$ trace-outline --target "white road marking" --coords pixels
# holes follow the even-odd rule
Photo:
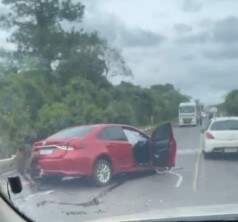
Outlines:
[[[197,190],[198,179],[199,171],[200,162],[202,151],[202,143],[201,145],[202,139],[200,135],[200,148],[197,154],[197,155],[194,167],[194,173],[192,186],[193,192],[196,192]]]
[[[178,179],[177,180],[175,187],[178,188],[179,188],[182,183],[183,179],[183,176],[181,174],[170,171],[168,173],[172,174],[173,175],[177,176]]]
[[[197,190],[198,175],[199,173],[199,167],[201,152],[198,152],[195,163],[194,168],[193,180],[192,187],[194,192],[198,191]]]
[[[27,201],[33,198],[41,196],[48,195],[54,192],[54,190],[48,190],[50,191],[46,191],[32,194],[26,197],[25,200],[27,200]]]
[[[178,149],[177,154],[181,155],[188,154],[196,154],[197,153],[197,149],[181,149],[183,150],[179,150]]]

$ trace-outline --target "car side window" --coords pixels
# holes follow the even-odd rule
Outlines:
[[[107,140],[124,141],[127,141],[127,138],[121,127],[116,126],[113,126],[105,128],[99,133],[99,136],[98,136],[100,139]]]
[[[138,132],[130,129],[124,128],[126,129],[123,129],[124,132],[127,138],[129,143],[133,145],[134,145],[140,141],[145,141],[148,139],[145,136]]]

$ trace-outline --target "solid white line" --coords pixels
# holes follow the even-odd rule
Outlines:
[[[183,179],[183,176],[181,174],[170,171],[168,172],[171,174],[177,176],[178,179],[177,180],[175,187],[178,188],[179,188],[182,183]]]
[[[197,150],[199,149],[181,149],[183,150],[179,150],[178,149],[177,154],[181,155],[188,154],[193,154],[197,153]]]
[[[200,148],[197,154],[197,155],[194,167],[194,173],[192,186],[193,192],[196,192],[197,191],[198,179],[200,165],[200,161],[202,153],[201,136],[200,139]]]
[[[27,200],[37,197],[45,195],[50,195],[48,194],[55,192],[52,190],[48,190],[50,191],[39,192],[41,193],[35,193],[30,195],[25,198],[25,200]]]

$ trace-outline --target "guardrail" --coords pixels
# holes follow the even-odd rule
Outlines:
[[[12,155],[12,157],[5,159],[0,159],[0,174],[8,171],[14,170],[16,166],[16,155]]]

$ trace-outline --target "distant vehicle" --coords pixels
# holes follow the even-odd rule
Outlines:
[[[33,148],[33,152],[36,157],[36,167],[41,177],[57,175],[60,176],[89,176],[93,177],[96,184],[101,186],[109,183],[111,179],[112,175],[122,172],[129,172],[146,170],[151,169],[166,168],[170,168],[175,165],[176,147],[176,143],[173,134],[171,124],[167,123],[155,129],[150,137],[146,135],[134,127],[126,125],[110,124],[102,124],[73,127],[60,131],[44,140],[34,143]]]
[[[206,129],[204,130],[203,135],[203,153],[205,158],[209,158],[214,153],[238,153],[238,117],[219,117],[211,120]]]
[[[179,105],[179,109],[178,113],[179,115],[179,126],[196,126],[198,122],[197,106],[195,102],[186,102],[184,103],[180,103]]]

